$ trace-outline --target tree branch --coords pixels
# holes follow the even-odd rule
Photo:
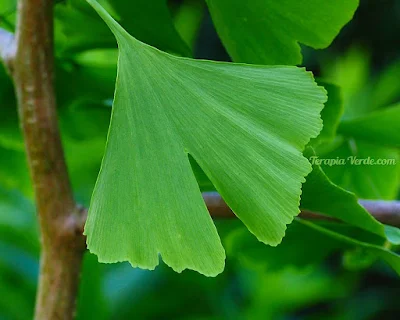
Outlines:
[[[400,201],[384,201],[378,200],[380,201],[368,200],[359,200],[360,205],[361,205],[373,216],[379,221],[385,224],[393,226],[400,228]]]
[[[365,200],[359,200],[359,202],[374,218],[382,223],[400,228],[400,201]],[[202,195],[212,219],[233,219],[237,218],[236,216],[222,198],[217,192],[204,192]],[[318,213],[305,210],[301,210],[299,217],[309,220],[319,220],[340,222],[340,220],[329,216]],[[85,222],[85,218],[82,217],[80,229],[82,233]],[[87,209],[82,208],[83,216],[87,217]]]
[[[373,216],[379,221],[385,224],[400,227],[400,201],[385,201],[363,200],[359,200],[359,203]],[[218,193],[214,192],[206,192],[202,194],[212,218],[237,218]],[[308,211],[302,210],[299,216],[305,219],[312,219],[325,220],[338,221],[337,219],[317,213]]]
[[[13,42],[10,35],[2,31],[2,56],[8,60],[11,56],[13,69],[12,74],[17,97],[20,122],[23,131],[30,172],[34,190],[37,212],[41,233],[41,243],[42,247],[39,283],[36,304],[35,319],[73,319],[82,257],[85,249],[85,240],[80,229],[82,222],[82,211],[75,205],[63,153],[56,112],[56,105],[54,88],[53,21],[53,0],[19,0],[15,49],[10,50],[6,40]]]

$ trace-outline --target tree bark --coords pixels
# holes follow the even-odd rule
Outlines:
[[[16,39],[11,44],[10,35],[3,31],[1,35],[10,42],[2,48],[2,56],[13,79],[17,97],[20,122],[24,137],[27,156],[34,192],[41,237],[41,251],[40,271],[35,314],[36,320],[73,319],[75,311],[75,304],[78,288],[81,263],[85,247],[85,241],[82,231],[84,216],[74,201],[63,153],[57,118],[54,85],[53,22],[53,0],[20,0],[18,4]]]

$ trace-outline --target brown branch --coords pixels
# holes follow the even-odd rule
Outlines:
[[[400,201],[386,201],[364,200],[359,200],[360,205],[361,205],[373,216],[379,221],[385,224],[398,227],[400,228]]]
[[[41,231],[41,243],[42,247],[39,283],[36,304],[35,319],[73,319],[82,257],[85,249],[85,241],[80,229],[82,218],[82,214],[74,202],[64,157],[57,120],[54,88],[53,21],[53,0],[19,0],[18,7],[18,20],[15,44],[15,55],[11,54],[4,40],[2,53],[6,52],[6,57],[13,67],[12,74],[18,101],[18,108],[21,127],[23,131],[30,172],[34,190],[38,218]],[[10,36],[3,32],[1,37],[5,39]]]
[[[359,203],[373,216],[379,221],[385,224],[400,227],[400,201],[385,201],[363,200],[359,200]],[[214,192],[204,192],[203,196],[210,214],[214,218],[237,218],[218,193]],[[313,219],[334,221],[338,221],[337,219],[317,213],[304,210],[299,213],[299,217],[312,220]]]
[[[359,203],[376,219],[382,223],[400,228],[400,201],[363,200],[359,200]],[[204,192],[202,195],[212,219],[235,219],[236,216],[222,198],[217,192]],[[339,219],[318,213],[305,210],[301,210],[299,217],[309,220],[319,220],[340,222]],[[81,232],[83,232],[85,222],[85,218],[82,218],[80,228]],[[83,208],[82,207],[83,217],[87,217],[87,209]]]

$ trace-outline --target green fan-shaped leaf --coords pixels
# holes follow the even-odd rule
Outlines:
[[[127,260],[134,266],[152,269],[158,264],[159,256],[177,272],[187,268],[196,270],[207,275],[216,275],[224,269],[224,251],[215,227],[208,213],[190,164],[188,154],[192,156],[204,171],[232,209],[258,239],[267,244],[276,245],[282,241],[286,227],[298,213],[301,184],[312,168],[301,152],[309,140],[320,132],[322,125],[320,113],[326,98],[325,91],[316,84],[310,74],[297,67],[269,67],[200,61],[172,56],[142,43],[127,34],[96,1],[88,0],[115,34],[119,47],[118,74],[112,116],[105,155],[93,195],[85,229],[89,249],[98,255],[100,262],[113,262]]]
[[[358,5],[358,0],[337,0],[333,1],[315,0],[300,1],[296,0],[250,0],[246,1],[240,0],[206,0],[218,33],[227,50],[234,61],[261,64],[300,64],[302,60],[299,42],[317,49],[325,48],[329,45],[340,30],[352,17]]]

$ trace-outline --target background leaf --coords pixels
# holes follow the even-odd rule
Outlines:
[[[364,208],[360,206],[355,195],[343,189],[332,183],[319,166],[314,163],[312,172],[307,176],[306,181],[303,185],[302,192],[301,208],[307,210],[321,213],[339,219],[352,225],[376,234],[386,238],[384,226],[370,215]],[[311,149],[307,149],[305,153],[313,163],[312,157],[314,154]]]
[[[375,143],[380,146],[400,147],[400,105],[396,105],[391,107],[379,110],[347,121],[343,121],[340,125],[339,132],[349,137],[352,137],[358,139],[365,140],[371,143]]]
[[[300,269],[321,263],[328,257],[337,252],[345,251],[345,259],[349,259],[349,252],[358,252],[358,258],[353,256],[353,267],[357,264],[360,268],[366,266],[360,264],[365,263],[359,259],[371,259],[374,263],[378,258],[384,260],[387,264],[393,268],[396,273],[400,274],[400,256],[386,248],[382,243],[377,245],[375,237],[364,234],[362,241],[356,237],[349,236],[345,233],[356,235],[357,231],[348,228],[348,226],[342,226],[338,225],[336,229],[330,230],[333,224],[321,223],[319,224],[301,219],[296,219],[288,228],[287,235],[283,240],[281,245],[277,248],[264,246],[253,239],[246,229],[235,222],[231,222],[231,226],[225,231],[224,244],[226,248],[228,257],[234,257],[240,261],[243,265],[261,270],[279,270],[283,265],[287,266],[289,265],[294,266]]]
[[[352,17],[358,5],[358,0],[338,0],[334,1],[316,0],[301,1],[293,0],[250,0],[246,1],[234,0],[206,0],[217,30],[227,50],[234,61],[261,64],[287,64],[294,65],[301,64],[302,60],[301,51],[298,42],[319,49],[327,47],[340,30]]]
[[[397,198],[399,185],[399,171],[398,134],[396,118],[398,118],[398,100],[400,93],[396,84],[392,81],[399,70],[398,61],[384,67],[381,73],[372,75],[371,66],[372,61],[368,51],[364,48],[353,44],[349,50],[322,68],[324,77],[341,86],[342,90],[345,109],[338,128],[338,135],[334,142],[326,144],[320,144],[315,147],[317,155],[323,159],[341,159],[345,161],[345,165],[321,165],[324,171],[335,184],[355,193],[358,197],[368,199],[382,199],[391,200]],[[376,164],[356,164],[351,162],[355,159],[372,159]],[[394,105],[389,107],[384,106],[383,103],[389,103]],[[384,161],[379,164],[375,161]]]
[[[100,3],[108,9],[127,31],[140,40],[163,50],[177,53],[181,55],[190,56],[191,54],[189,47],[182,39],[174,27],[173,21],[165,0],[136,0],[133,2],[129,2],[122,0],[104,0]],[[111,48],[115,47],[115,40],[112,34],[106,26],[96,14],[91,10],[86,1],[78,0],[69,0],[65,3],[59,4],[56,8],[57,26],[65,38],[62,43],[65,53],[74,53],[90,49],[107,48]]]
[[[398,192],[399,180],[399,169],[398,165],[400,160],[398,151],[394,148],[389,148],[378,145],[365,142],[361,140],[349,139],[343,139],[333,149],[326,152],[317,152],[321,158],[332,159],[344,159],[346,163],[343,165],[329,165],[322,163],[322,168],[333,182],[347,190],[354,192],[359,198],[372,199],[381,199],[390,200],[395,198]],[[371,165],[362,163],[357,165],[353,163],[354,159],[367,159],[369,158],[375,161],[382,160],[387,162],[383,164],[379,164]]]

